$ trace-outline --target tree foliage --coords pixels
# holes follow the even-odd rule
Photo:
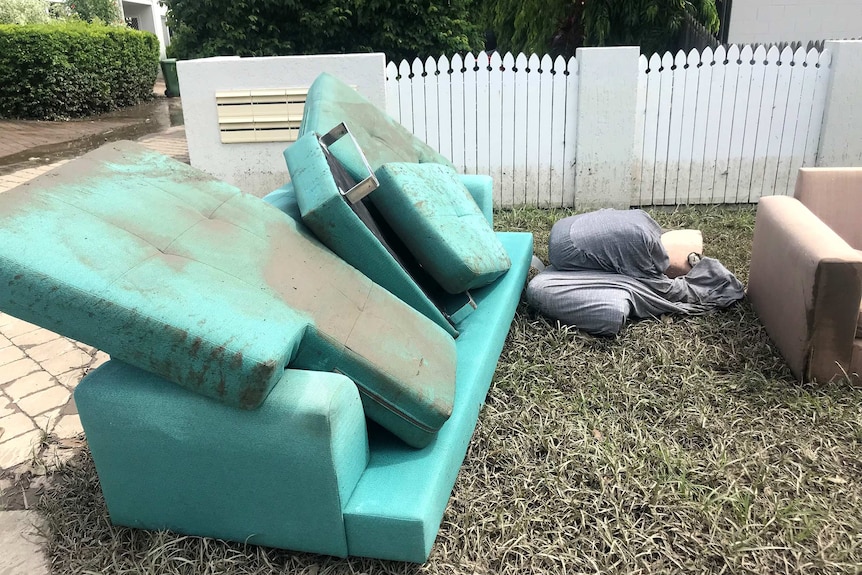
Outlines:
[[[48,2],[45,0],[2,0],[0,3],[0,24],[16,24],[21,25],[43,23],[48,21]]]
[[[418,56],[436,56],[480,48],[481,27],[474,11],[474,0],[449,0],[444,3],[431,0],[348,0],[165,0],[168,7],[168,22],[172,30],[172,54],[180,58],[206,57],[220,55],[256,56],[381,51],[394,60]]]
[[[715,0],[491,0],[485,4],[484,21],[496,34],[500,49],[515,52],[557,53],[570,54],[579,46],[639,45],[645,53],[671,49],[688,13],[712,32],[718,31],[719,23]]]
[[[86,22],[91,22],[113,24],[119,23],[120,19],[120,14],[117,0],[65,0],[65,3],[71,13]]]

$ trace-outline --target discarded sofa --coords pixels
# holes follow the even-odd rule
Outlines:
[[[835,378],[847,378],[856,384],[862,372],[862,251],[862,229],[859,224],[859,209],[862,205],[862,168],[837,168],[803,168],[798,171],[794,197],[778,196],[762,197],[758,204],[752,249],[748,296],[768,334],[779,350],[796,378],[803,381],[827,382]]]
[[[448,315],[444,306],[419,310],[373,279],[378,252],[369,247],[356,268],[328,248],[304,222],[295,184],[309,194],[334,185],[341,159],[326,157],[292,167],[295,182],[262,201],[187,166],[132,143],[112,143],[0,196],[0,310],[106,350],[113,359],[83,379],[74,395],[112,521],[117,525],[198,535],[309,552],[420,562],[428,557],[522,291],[532,252],[532,236],[524,233],[494,233],[510,267],[466,294],[471,312]],[[491,186],[489,178],[455,177],[458,193],[474,198],[490,227]],[[393,124],[374,138],[400,149],[404,129]],[[321,144],[319,134],[334,127],[322,125],[307,132],[306,152]],[[409,136],[409,149],[432,158],[432,150]],[[410,274],[384,265],[407,287]],[[360,135],[368,117],[354,120]],[[390,163],[381,151],[378,168]],[[306,115],[313,116],[315,105],[311,99]],[[337,122],[351,122],[349,112]]]

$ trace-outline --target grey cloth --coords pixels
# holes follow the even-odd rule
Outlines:
[[[566,218],[554,225],[549,242],[549,254],[552,264],[534,278],[527,287],[527,302],[543,314],[597,335],[616,335],[630,317],[644,319],[670,313],[701,314],[729,306],[744,296],[744,287],[719,261],[712,258],[702,258],[687,275],[672,279],[664,275],[668,259],[661,242],[661,228],[643,211],[601,210],[597,212]]]
[[[561,272],[587,269],[612,272],[632,277],[654,277],[663,275],[669,264],[668,254],[661,242],[662,228],[643,210],[623,210],[603,209],[597,211],[571,216],[558,221],[552,228],[549,240],[549,258],[551,265]]]

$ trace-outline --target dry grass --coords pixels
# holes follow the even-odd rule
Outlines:
[[[50,553],[57,573],[540,573],[852,573],[862,571],[862,391],[840,383],[816,386],[795,384],[747,303],[715,315],[635,323],[616,338],[596,339],[519,309],[429,563],[421,566],[358,559],[344,560],[110,526],[91,460],[86,452],[59,476],[58,486],[42,500],[54,533]],[[754,217],[753,210],[704,208],[652,213],[663,225],[703,229],[707,249],[745,281]],[[548,229],[564,212],[521,210],[499,214],[499,228],[532,230],[537,235],[537,252],[544,258]]]

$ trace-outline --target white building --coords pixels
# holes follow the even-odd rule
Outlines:
[[[165,49],[170,43],[170,34],[166,24],[166,7],[159,4],[158,0],[122,0],[120,4],[123,16],[128,24],[133,28],[154,33],[158,37],[160,45],[160,57],[165,58]]]
[[[832,39],[849,39],[862,37],[862,0],[735,0],[730,9],[730,20],[727,41],[731,43],[743,44],[748,43],[766,43],[799,41],[803,42]]]

